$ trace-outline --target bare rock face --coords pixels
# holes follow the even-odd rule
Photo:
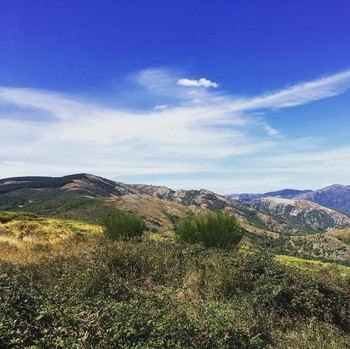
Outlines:
[[[350,217],[342,213],[306,200],[293,200],[281,198],[261,198],[252,202],[251,206],[255,209],[261,212],[294,224],[300,225],[304,225],[315,231],[326,230],[330,228],[350,227]]]

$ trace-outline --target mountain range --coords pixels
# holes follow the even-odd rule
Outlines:
[[[206,190],[181,190],[175,191],[165,187],[148,185],[125,184],[89,174],[75,174],[62,177],[20,177],[0,179],[0,210],[11,211],[23,211],[63,218],[81,219],[89,221],[98,222],[102,216],[111,212],[116,209],[125,210],[139,214],[145,217],[150,229],[161,230],[171,230],[176,219],[188,213],[203,210],[234,210],[238,213],[240,204]]]
[[[278,218],[290,223],[310,228],[314,231],[319,231],[326,230],[333,227],[345,227],[350,226],[350,217],[347,215],[342,213],[306,200],[301,200],[272,197],[267,197],[265,198],[260,198],[255,200],[250,203],[251,207],[258,211],[266,214],[278,219]]]
[[[314,191],[310,190],[282,189],[282,190],[258,194],[249,193],[233,194],[226,195],[227,198],[243,202],[250,202],[257,199],[270,197],[274,197],[287,199],[304,200],[310,201],[326,207],[341,211],[346,213],[350,213],[350,185],[334,184]]]
[[[336,185],[316,191],[304,191],[289,189],[263,194],[243,194],[225,197],[204,189],[198,190],[173,190],[167,187],[142,184],[127,184],[88,174],[76,174],[60,177],[19,177],[0,179],[0,211],[28,212],[51,217],[75,219],[98,223],[107,215],[118,210],[134,213],[144,217],[149,230],[161,233],[174,231],[178,220],[183,216],[209,211],[234,212],[246,230],[247,236],[258,244],[285,253],[293,253],[297,255],[347,260],[350,256],[350,228],[350,216],[338,208],[347,208],[350,201],[346,202],[349,187]],[[336,210],[319,204],[316,201],[336,206]],[[339,237],[334,229],[343,229]]]

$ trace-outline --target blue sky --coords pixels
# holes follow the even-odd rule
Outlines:
[[[209,189],[220,193],[269,191],[284,188],[316,189],[333,183],[350,184],[350,24],[348,17],[350,6],[349,1],[273,1],[154,1],[81,0],[39,1],[0,0],[0,177],[26,175],[59,175],[86,172],[129,183],[148,183],[178,188]]]

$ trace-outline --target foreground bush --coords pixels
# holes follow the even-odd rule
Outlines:
[[[139,237],[142,235],[145,228],[145,222],[141,217],[133,215],[129,213],[123,212],[117,212],[110,216],[109,216],[104,219],[105,235],[109,238],[113,240],[128,239]]]
[[[211,212],[192,217],[185,218],[180,221],[177,228],[176,233],[180,241],[184,241],[193,244],[200,243],[207,247],[230,248],[237,245],[243,237],[243,229],[235,217],[231,214],[226,214],[218,212]]]

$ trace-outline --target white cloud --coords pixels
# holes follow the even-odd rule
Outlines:
[[[264,128],[268,135],[272,136],[276,136],[279,135],[279,132],[275,129],[269,125],[268,124],[264,124]]]
[[[205,78],[201,78],[198,80],[197,80],[182,78],[177,81],[177,85],[189,87],[212,87],[216,88],[219,87],[218,83],[214,82],[211,81]]]
[[[238,99],[229,95],[219,95],[206,89],[185,89],[177,84],[179,72],[162,69],[145,69],[134,76],[137,83],[147,89],[157,101],[149,110],[126,110],[116,107],[108,107],[70,95],[26,88],[0,87],[0,104],[14,106],[8,112],[14,115],[0,116],[0,159],[1,173],[4,177],[29,174],[58,175],[79,172],[90,172],[115,178],[139,175],[170,176],[187,176],[188,184],[198,188],[201,182],[203,187],[221,192],[240,185],[244,188],[257,188],[268,183],[282,184],[293,180],[291,173],[305,172],[325,174],[326,169],[332,166],[343,170],[331,170],[327,173],[350,172],[350,157],[349,148],[322,151],[317,148],[303,147],[303,153],[292,144],[299,141],[286,139],[260,115],[257,122],[253,112],[260,109],[274,109],[294,106],[339,94],[350,88],[350,71],[304,83],[261,96]],[[52,115],[50,121],[39,119],[33,121],[33,110],[30,119],[17,119],[14,109],[25,107]],[[213,174],[207,179],[198,180],[204,172]],[[232,178],[223,178],[224,171],[232,174]],[[177,179],[177,189],[186,183]],[[267,179],[259,178],[262,173],[268,173]],[[173,105],[166,102],[171,96]],[[164,180],[164,184],[173,182]]]

